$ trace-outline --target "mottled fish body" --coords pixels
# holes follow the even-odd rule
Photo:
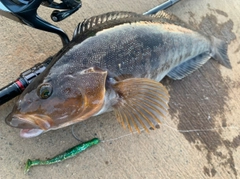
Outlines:
[[[45,131],[61,128],[87,119],[113,109],[115,111],[116,117],[123,126],[126,125],[131,131],[133,126],[138,132],[141,125],[146,131],[150,127],[154,128],[167,114],[169,96],[165,87],[158,83],[163,77],[168,76],[173,79],[181,79],[194,71],[200,67],[212,57],[225,66],[231,68],[227,55],[227,44],[224,42],[214,37],[207,37],[191,29],[183,22],[175,16],[169,14],[162,11],[154,16],[145,16],[127,12],[113,12],[90,18],[81,23],[75,31],[73,40],[56,55],[54,59],[44,72],[29,86],[21,96],[13,111],[6,120],[8,124],[14,127],[22,128],[21,132],[21,136],[26,137],[31,137],[36,136]]]

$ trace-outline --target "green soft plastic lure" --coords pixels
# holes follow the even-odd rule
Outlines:
[[[28,159],[26,164],[25,167],[24,173],[26,174],[29,171],[30,167],[38,165],[48,165],[60,162],[67,159],[75,156],[85,150],[89,148],[94,145],[98,144],[101,141],[97,138],[95,138],[93,139],[88,141],[80,144],[71,148],[60,154],[50,159],[46,160],[32,160]]]

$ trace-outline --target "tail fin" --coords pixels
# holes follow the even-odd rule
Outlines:
[[[228,58],[227,52],[228,46],[228,44],[222,40],[218,39],[214,37],[211,37],[212,45],[212,50],[213,56],[211,56],[221,64],[227,68],[232,69],[231,64]]]

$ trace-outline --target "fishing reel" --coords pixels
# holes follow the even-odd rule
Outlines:
[[[82,5],[81,0],[61,0],[60,3],[54,2],[54,0],[0,0],[0,14],[10,19],[32,27],[37,29],[42,30],[53,33],[59,35],[62,41],[63,46],[69,43],[69,39],[66,33],[61,29],[44,20],[37,15],[37,10],[41,5],[55,9],[51,14],[51,18],[54,22],[58,22],[64,20],[78,10]],[[53,57],[50,57],[43,62],[38,64],[33,67],[20,74],[19,78],[15,81],[0,89],[0,105],[3,104],[13,98],[22,93],[23,90],[29,85],[32,80],[45,70],[45,69],[50,62]]]
[[[6,17],[21,23],[32,27],[37,29],[42,30],[49,32],[55,33],[59,35],[62,41],[63,45],[66,45],[69,41],[69,39],[66,33],[61,29],[60,28],[53,25],[39,17],[37,13],[37,9],[42,5],[51,8],[55,9],[51,14],[51,18],[54,22],[58,22],[64,20],[78,10],[82,5],[81,0],[61,0],[61,2],[59,3],[53,1],[55,0],[0,0],[0,15],[2,15]]]

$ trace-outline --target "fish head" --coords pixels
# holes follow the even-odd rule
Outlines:
[[[105,91],[105,84],[107,75],[107,71],[106,71],[94,67],[85,69],[70,75],[59,75],[55,78],[46,77],[40,82],[39,78],[28,86],[24,92],[22,93],[13,110],[6,119],[7,124],[13,127],[22,129],[20,133],[20,137],[28,138],[37,136],[44,132],[55,129],[58,129],[87,119],[100,111],[104,103]]]

